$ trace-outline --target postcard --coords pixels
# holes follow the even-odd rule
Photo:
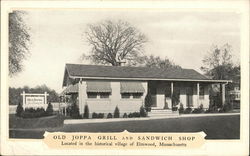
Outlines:
[[[211,1],[205,0],[189,1],[44,1],[1,1],[1,155],[8,155],[249,155],[249,1]]]

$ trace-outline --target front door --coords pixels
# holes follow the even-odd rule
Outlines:
[[[188,87],[186,91],[187,102],[186,100],[187,103],[188,108],[189,107],[193,107],[193,88],[192,87]]]

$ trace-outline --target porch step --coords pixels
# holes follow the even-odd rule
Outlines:
[[[157,115],[157,117],[162,116],[178,116],[179,114],[179,112],[177,111],[173,111],[169,109],[160,109],[162,110],[158,109],[157,110],[153,109],[155,110],[151,110],[151,112],[148,112],[148,116],[152,117],[156,117]]]

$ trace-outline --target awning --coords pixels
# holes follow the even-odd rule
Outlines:
[[[111,86],[110,82],[104,81],[87,81],[87,92],[109,92],[113,91],[111,90]]]
[[[142,83],[138,82],[121,82],[120,85],[120,92],[123,93],[144,93],[145,91],[142,85]]]

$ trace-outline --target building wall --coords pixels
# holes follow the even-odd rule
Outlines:
[[[172,101],[170,97],[166,97],[165,100],[166,104],[170,110],[172,107]]]
[[[186,90],[185,86],[181,86],[180,89],[180,103],[184,105],[183,106],[185,109],[187,106],[187,102],[185,101],[187,101],[186,97],[187,99],[186,94]]]
[[[208,109],[209,107],[209,86],[207,86],[209,85],[205,86],[205,89],[204,100],[202,100],[200,101],[203,106],[203,108]]]
[[[204,85],[203,83],[204,89],[204,99],[200,99],[200,97],[198,101],[197,88],[197,84],[194,84],[193,87],[193,108],[197,108],[202,104],[204,109],[208,109],[209,107],[209,87],[208,85]],[[201,83],[200,85],[202,85]],[[186,106],[187,108],[187,105]]]
[[[198,98],[197,91],[197,84],[194,84],[193,87],[193,108],[198,108],[199,106],[197,99]],[[200,101],[199,100],[199,102],[200,102]]]
[[[127,113],[139,111],[140,107],[144,104],[144,100],[147,93],[148,83],[145,81],[141,81],[142,84],[145,90],[145,91],[141,99],[132,99],[132,97],[129,99],[123,99],[121,98],[120,89],[120,81],[113,80],[111,81],[111,85],[112,91],[110,96],[109,99],[87,99],[86,85],[86,81],[83,80],[82,82],[79,82],[79,95],[79,106],[80,114],[83,114],[85,105],[88,105],[90,113],[96,112],[97,113],[113,113],[117,105],[119,109],[121,114],[123,113]],[[165,106],[165,102],[166,103],[168,104],[168,108],[171,108],[172,103],[170,98],[165,98],[165,91],[166,87],[170,87],[168,83],[160,83],[158,84],[157,85],[157,93],[156,97],[157,103],[157,108],[161,108],[162,110]],[[204,109],[208,109],[209,107],[209,86],[205,84],[204,91],[204,99],[199,99],[199,103],[196,102],[198,102],[197,97],[197,86],[195,83],[192,88],[193,90],[193,108],[199,107],[201,103],[202,104]],[[187,109],[187,97],[186,92],[188,84],[189,83],[182,83],[177,85],[180,89],[180,103],[182,103],[185,109],[186,107]],[[174,82],[174,88],[175,86],[176,82],[175,84]]]
[[[143,86],[145,91],[140,99],[131,99],[133,98],[127,99],[123,99],[121,98],[120,89],[120,82],[122,81],[117,81],[113,80],[109,82],[111,82],[111,87],[112,91],[110,97],[109,95],[109,99],[88,99],[87,97],[86,86],[86,80],[84,80],[80,83],[79,92],[79,106],[80,114],[84,114],[84,105],[88,105],[90,114],[94,112],[99,113],[113,113],[115,109],[116,106],[118,106],[121,115],[123,115],[123,113],[138,112],[139,112],[140,108],[144,103],[144,100],[147,93],[147,82],[145,81],[139,81],[141,82]]]
[[[191,108],[196,108],[200,106],[202,103],[203,107],[203,108],[208,109],[209,107],[209,85],[204,85],[204,99],[199,99],[199,101],[196,99],[198,98],[197,93],[197,85],[195,82],[192,86],[193,94],[192,99],[193,103],[193,107]],[[157,108],[164,108],[165,102],[168,104],[168,108],[171,108],[172,104],[171,98],[165,98],[165,94],[164,89],[165,91],[166,87],[170,87],[170,84],[165,84],[167,85],[162,84],[160,85],[158,85],[157,92]],[[184,108],[186,108],[188,107],[187,100],[187,88],[191,86],[190,85],[189,83],[181,83],[177,84],[175,81],[174,85],[174,89],[175,87],[179,87],[180,91],[180,103],[182,103]],[[201,83],[200,85],[202,85]]]

